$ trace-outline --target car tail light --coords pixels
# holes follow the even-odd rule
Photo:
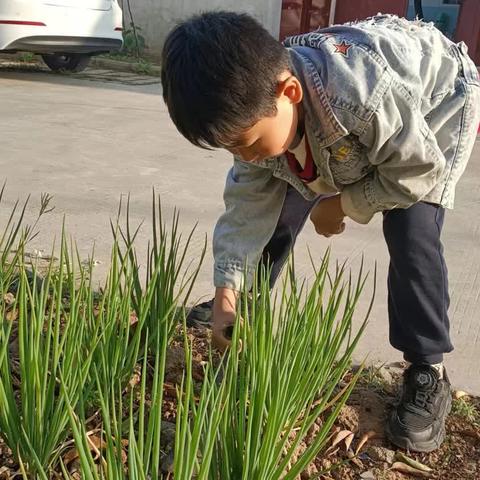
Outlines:
[[[42,22],[29,21],[11,20],[0,20],[0,24],[9,25],[18,25],[35,26],[39,26],[46,27],[46,24]]]
[[[116,26],[115,31],[123,31],[123,28],[121,27],[117,27]]]

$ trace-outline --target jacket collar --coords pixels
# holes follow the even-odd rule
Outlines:
[[[292,62],[293,72],[300,82],[303,88],[304,96],[302,103],[305,114],[305,129],[315,137],[317,144],[317,148],[324,148],[334,143],[342,137],[349,133],[337,118],[331,107],[324,89],[322,81],[316,66],[310,57],[314,53],[319,51],[311,48],[301,47],[297,47],[289,50]]]
[[[304,95],[302,102],[305,119],[305,132],[312,143],[314,138],[316,144],[310,143],[316,154],[320,150],[329,146],[348,134],[348,130],[340,123],[332,109],[329,102],[318,70],[311,58],[312,54],[322,55],[312,48],[302,47],[295,47],[295,49],[288,48],[291,58],[293,72],[300,82],[302,86]],[[257,163],[258,166],[276,169],[280,168],[278,161],[280,157],[269,158]]]

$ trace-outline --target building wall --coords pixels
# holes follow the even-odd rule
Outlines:
[[[178,21],[196,13],[207,10],[218,9],[246,12],[254,16],[277,38],[279,33],[282,0],[160,0],[129,0],[135,25],[141,28],[140,33],[145,37],[148,48],[148,53],[159,58],[164,40],[168,32]],[[123,9],[125,13],[125,23],[127,29],[130,21],[126,0],[123,0]]]

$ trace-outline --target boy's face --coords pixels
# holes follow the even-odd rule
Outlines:
[[[277,112],[274,116],[262,118],[251,127],[240,134],[233,147],[227,148],[230,152],[241,157],[245,162],[258,162],[265,159],[281,155],[287,150],[294,140],[297,128],[299,115],[298,108],[303,96],[302,88],[298,79],[286,70],[279,78],[276,103]]]

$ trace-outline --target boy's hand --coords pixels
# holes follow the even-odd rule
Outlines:
[[[341,204],[341,195],[336,195],[321,201],[311,211],[310,218],[314,225],[317,233],[326,237],[329,237],[333,235],[342,233],[345,229],[345,224],[344,220],[345,216]]]
[[[229,288],[219,287],[216,291],[213,310],[212,335],[212,342],[214,346],[223,351],[231,344],[231,336],[236,318],[236,310],[237,292]]]

